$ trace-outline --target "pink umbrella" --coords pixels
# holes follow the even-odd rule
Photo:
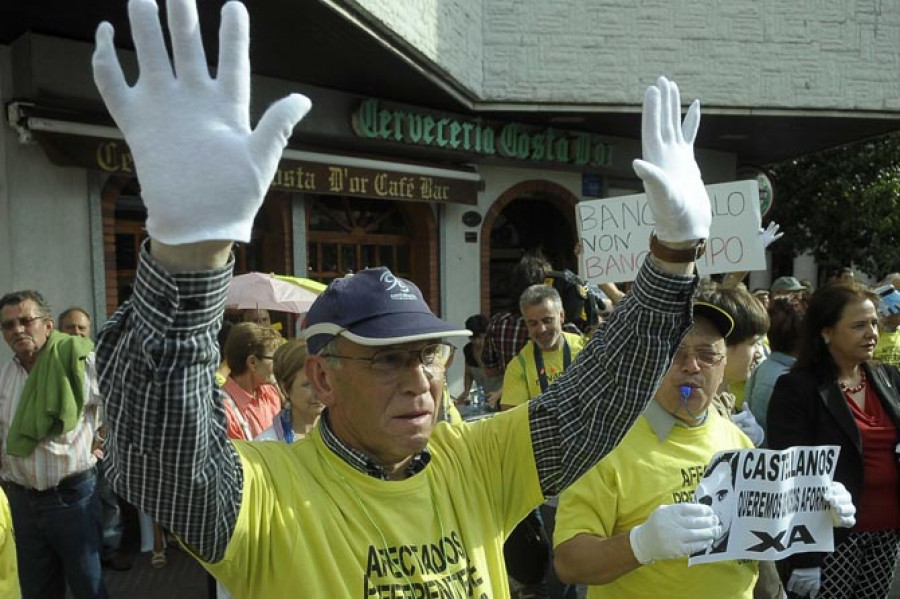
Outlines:
[[[228,289],[226,297],[226,307],[241,309],[261,309],[297,313],[303,313],[307,312],[317,297],[317,293],[299,285],[278,279],[275,275],[257,272],[245,274],[233,277]]]

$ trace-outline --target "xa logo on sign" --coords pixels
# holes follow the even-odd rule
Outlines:
[[[386,291],[390,291],[398,287],[402,292],[407,293],[409,292],[409,288],[403,280],[396,277],[393,273],[388,270],[381,274],[380,279],[386,286]]]
[[[763,552],[769,549],[774,549],[778,551],[783,551],[798,542],[805,544],[814,544],[815,540],[810,532],[805,525],[794,525],[790,530],[786,529],[779,532],[773,536],[764,531],[750,531],[760,539],[760,543],[748,548],[747,551],[759,552]],[[786,544],[782,541],[786,536],[788,537]]]

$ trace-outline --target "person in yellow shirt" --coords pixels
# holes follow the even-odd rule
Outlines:
[[[0,597],[8,599],[20,599],[21,595],[18,576],[16,549],[12,519],[8,501],[4,491],[0,487]]]
[[[646,407],[691,319],[690,300],[696,283],[694,262],[704,251],[712,219],[710,204],[692,152],[701,113],[695,101],[682,121],[679,88],[663,76],[645,92],[644,157],[633,165],[644,181],[656,231],[631,291],[562,376],[543,395],[524,406],[472,424],[436,423],[446,369],[454,351],[446,339],[469,334],[435,316],[418,287],[381,266],[333,281],[310,308],[303,330],[309,352],[305,367],[313,391],[326,407],[312,433],[297,443],[254,443],[227,439],[224,404],[212,378],[219,359],[214,345],[234,264],[232,242],[249,243],[254,220],[294,126],[310,108],[309,99],[296,94],[277,101],[250,126],[249,15],[240,1],[223,4],[216,69],[210,75],[194,0],[168,0],[166,13],[173,58],[169,59],[155,0],[129,0],[129,19],[140,72],[133,86],[127,82],[115,51],[112,25],[100,24],[93,61],[97,88],[132,151],[147,212],[148,236],[139,257],[132,301],[124,303],[102,329],[96,358],[108,414],[111,479],[123,498],[141,506],[173,532],[238,599],[303,595],[311,597],[510,597],[502,544],[517,522],[544,500],[572,484],[616,445]],[[18,320],[2,325],[21,332]]]
[[[555,288],[542,284],[529,286],[522,294],[519,302],[529,338],[528,344],[508,363],[504,376],[501,398],[501,409],[505,410],[524,403],[540,395],[564,372],[585,345],[582,336],[562,331],[565,316],[560,295]]]
[[[703,500],[716,478],[710,478],[697,503],[693,499],[703,472],[717,452],[754,447],[750,439],[729,420],[710,407],[724,376],[727,353],[725,339],[735,326],[731,316],[718,306],[694,301],[695,322],[674,355],[674,359],[648,407],[615,450],[561,494],[554,537],[556,574],[565,582],[589,585],[587,599],[655,599],[664,595],[668,599],[751,599],[759,567],[756,561],[730,560],[688,567],[687,558],[691,555],[719,548],[726,540],[731,521],[714,502]],[[831,505],[841,510],[850,495],[837,483],[833,483]]]
[[[684,476],[688,472],[701,473],[716,451],[754,446],[738,428],[709,406],[724,376],[726,352],[725,338],[734,326],[729,315],[714,305],[694,302],[695,323],[676,352],[675,358],[646,411],[615,450],[560,496],[554,539],[556,572],[564,582],[589,584],[588,599],[653,597],[750,599],[757,574],[757,563],[729,561],[688,568],[686,557],[711,546],[723,529],[712,507],[691,501],[700,476]]]
[[[874,359],[896,367],[900,367],[900,316],[900,292],[892,285],[885,285],[874,290],[879,298],[877,307],[879,318],[879,338],[873,355]]]

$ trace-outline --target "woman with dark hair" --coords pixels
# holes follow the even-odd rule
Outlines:
[[[767,336],[772,353],[751,374],[746,386],[745,399],[754,415],[767,434],[766,425],[769,402],[777,379],[794,365],[799,349],[799,342],[802,332],[804,304],[800,301],[787,297],[781,297],[773,299],[768,310],[770,323]]]
[[[799,553],[780,562],[787,590],[797,596],[885,598],[891,586],[900,538],[900,508],[897,446],[900,427],[900,373],[895,368],[870,361],[878,339],[877,300],[869,290],[857,283],[835,283],[821,288],[813,295],[807,308],[797,362],[791,371],[781,376],[776,383],[768,411],[769,446],[776,449],[798,446],[837,445],[841,448],[834,479],[844,485],[851,494],[857,509],[858,520],[855,528],[835,530],[835,550],[831,553]]]

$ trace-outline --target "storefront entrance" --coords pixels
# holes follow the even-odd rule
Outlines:
[[[489,263],[482,267],[482,312],[488,315],[506,309],[518,300],[509,296],[509,273],[525,252],[540,251],[556,269],[567,268],[577,272],[577,261],[573,250],[577,240],[574,211],[577,198],[563,187],[546,181],[530,181],[515,185],[500,196],[485,218],[483,243],[489,243]]]

